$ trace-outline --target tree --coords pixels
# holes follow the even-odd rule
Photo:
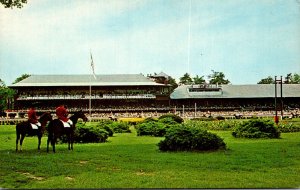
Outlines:
[[[0,78],[0,111],[2,111],[8,108],[8,102],[7,104],[8,100],[9,100],[13,98],[15,94],[15,91],[9,88],[5,85],[4,80],[3,82]]]
[[[32,75],[27,74],[23,74],[23,75],[17,78],[13,83],[14,84],[19,82],[29,77],[30,76]]]
[[[296,73],[293,73],[295,74],[291,76],[290,81],[291,84],[300,84],[300,75]]]
[[[193,78],[194,84],[202,84],[206,82],[204,78],[204,76],[199,77],[197,74],[196,77]]]
[[[168,78],[168,85],[169,83],[172,87],[171,91],[172,91],[178,87],[178,84],[177,84],[175,79],[170,76]]]
[[[295,72],[292,76],[292,73],[288,73],[283,82],[287,84],[300,84],[300,75],[296,73]],[[275,80],[270,76],[267,76],[269,77],[260,80],[257,84],[275,84]]]
[[[13,7],[22,8],[24,3],[25,5],[27,2],[27,0],[0,0],[0,2],[4,7],[5,8],[9,8],[13,9]]]
[[[275,83],[274,79],[270,76],[266,77],[268,78],[264,78],[260,80],[257,84],[274,84]]]
[[[185,73],[183,77],[180,78],[180,82],[178,83],[186,85],[192,84],[193,80],[192,79],[188,73]]]
[[[212,74],[208,76],[210,78],[209,83],[212,84],[229,84],[230,82],[229,80],[225,79],[225,76],[223,72],[219,72],[212,70],[213,73]]]

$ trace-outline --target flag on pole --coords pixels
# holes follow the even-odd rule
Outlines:
[[[94,69],[94,65],[92,55],[90,52],[91,58],[91,66],[94,78],[96,79],[95,70]]]

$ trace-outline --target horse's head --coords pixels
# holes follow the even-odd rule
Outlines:
[[[79,111],[74,114],[75,116],[76,114],[77,118],[79,118],[83,119],[84,122],[88,121],[88,119],[82,111],[82,110]]]

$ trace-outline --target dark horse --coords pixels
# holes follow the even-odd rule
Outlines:
[[[40,150],[41,139],[45,130],[45,127],[48,121],[52,121],[52,117],[50,113],[51,112],[44,112],[40,117],[39,122],[41,123],[41,127],[40,127],[37,129],[32,129],[32,127],[29,121],[24,121],[16,125],[16,151],[18,151],[18,144],[20,139],[20,149],[22,152],[22,144],[24,139],[26,135],[31,136],[38,136],[38,150]]]
[[[74,134],[75,126],[79,118],[84,119],[82,120],[86,122],[88,120],[87,118],[81,110],[77,112],[76,112],[69,118],[73,123],[74,124],[70,127],[64,127],[62,122],[58,119],[55,119],[51,121],[48,125],[48,131],[47,150],[48,153],[49,149],[49,145],[50,141],[53,148],[53,152],[55,152],[55,144],[57,140],[58,137],[59,139],[62,135],[66,135],[68,140],[68,148],[69,150],[73,150]]]

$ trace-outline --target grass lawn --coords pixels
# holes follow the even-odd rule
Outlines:
[[[300,188],[300,133],[289,133],[281,134],[282,139],[264,139],[260,140],[236,139],[232,137],[230,131],[212,131],[223,137],[229,150],[213,152],[159,152],[157,143],[164,138],[148,137],[137,137],[135,132],[128,134],[115,134],[114,137],[110,137],[107,143],[95,144],[74,144],[74,151],[68,151],[66,143],[57,145],[57,153],[46,153],[46,146],[47,137],[43,137],[41,147],[42,151],[38,154],[37,147],[37,137],[26,137],[23,144],[23,152],[15,153],[15,126],[0,126],[0,188],[128,188]]]

